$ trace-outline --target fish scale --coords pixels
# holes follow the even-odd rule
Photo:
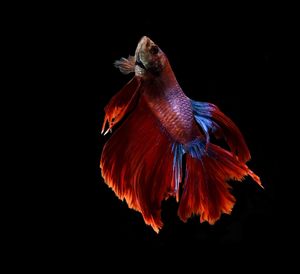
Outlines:
[[[170,87],[163,85],[153,85],[154,92],[151,88],[146,90],[143,94],[148,105],[161,124],[171,137],[175,141],[185,145],[194,140],[197,136],[202,135],[196,124],[194,119],[192,107],[190,100],[183,92],[179,86],[177,82],[174,83],[168,83],[172,86]]]

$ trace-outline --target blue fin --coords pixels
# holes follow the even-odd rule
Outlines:
[[[216,132],[219,128],[219,127],[212,119],[212,113],[213,111],[215,106],[209,103],[201,102],[199,102],[191,100],[194,116],[197,122],[201,127],[205,134],[206,138],[206,143],[209,143],[209,134],[212,133]]]
[[[187,145],[185,147],[185,151],[189,154],[194,158],[201,159],[203,155],[207,153],[205,145],[204,140],[198,139],[198,138],[194,140]]]
[[[197,138],[193,141],[186,145],[185,146],[179,143],[174,143],[172,144],[173,160],[173,176],[175,184],[174,191],[176,194],[177,201],[179,197],[179,185],[182,180],[182,159],[184,154],[186,153],[190,154],[193,158],[201,159],[202,157],[206,153],[205,143],[204,141]]]

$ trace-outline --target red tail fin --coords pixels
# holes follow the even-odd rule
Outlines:
[[[116,95],[112,97],[112,98],[104,109],[106,114],[104,120],[101,134],[104,132],[107,121],[108,123],[108,128],[104,135],[117,123],[123,118],[125,114],[129,112],[132,108],[138,97],[138,90],[140,86],[140,78],[136,77],[133,77]]]
[[[249,175],[261,186],[260,180],[245,164],[239,161],[230,153],[215,145],[209,144],[207,152],[199,158],[194,158],[188,153],[186,157],[186,163],[187,175],[185,181],[183,193],[180,203],[178,214],[181,219],[185,221],[193,214],[200,214],[200,222],[207,221],[211,224],[214,224],[220,217],[222,213],[230,214],[235,202],[235,198],[229,193],[230,186],[225,182],[231,179],[240,181],[247,175]]]
[[[107,184],[111,187],[120,199],[126,199],[128,206],[142,213],[146,224],[150,224],[157,233],[162,226],[160,214],[161,208],[161,201],[168,197],[174,187],[173,170],[173,156],[171,147],[171,143],[167,137],[162,133],[156,120],[144,101],[142,96],[137,107],[111,137],[104,147],[101,158],[100,166],[102,170],[102,175]]]

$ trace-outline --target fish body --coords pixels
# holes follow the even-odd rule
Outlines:
[[[161,124],[166,130],[172,139],[180,143],[185,144],[189,143],[199,135],[201,134],[197,127],[194,117],[191,103],[189,98],[187,98],[181,89],[177,81],[172,81],[167,84],[155,83],[147,86],[142,94],[149,107]]]
[[[260,179],[245,164],[250,158],[250,153],[241,133],[235,124],[213,104],[193,101],[185,95],[177,81],[168,59],[162,50],[148,37],[144,36],[139,42],[134,55],[127,59],[123,58],[115,63],[122,73],[126,74],[134,72],[136,76],[120,91],[114,96],[105,108],[105,116],[102,132],[106,133],[127,114],[129,115],[104,146],[100,164],[104,180],[114,191],[120,199],[125,199],[130,207],[142,213],[146,224],[150,224],[157,233],[163,224],[160,215],[160,205],[162,200],[174,195],[179,203],[178,216],[185,222],[192,214],[199,214],[201,222],[206,221],[212,224],[219,219],[222,213],[230,214],[235,201],[227,181],[231,179],[240,180],[249,175],[261,186]],[[226,139],[231,151],[226,150],[209,142],[211,135]],[[184,155],[186,159],[186,167],[181,166]],[[183,179],[182,193],[180,198],[180,185]],[[182,177],[184,167],[186,171],[186,177]],[[109,128],[105,131],[107,122]]]

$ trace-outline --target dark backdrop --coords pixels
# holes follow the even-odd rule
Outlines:
[[[283,181],[283,151],[279,148],[282,142],[279,132],[285,120],[282,107],[289,104],[289,94],[283,92],[286,88],[286,76],[283,66],[288,55],[283,46],[288,37],[288,25],[283,23],[280,16],[273,16],[267,8],[249,16],[242,12],[238,14],[215,14],[212,10],[208,16],[205,11],[178,8],[176,12],[155,10],[147,15],[137,11],[107,12],[108,16],[104,18],[105,10],[97,12],[92,10],[79,12],[67,19],[59,32],[59,39],[62,43],[59,51],[63,60],[58,71],[66,71],[58,76],[65,79],[60,91],[67,97],[66,103],[68,117],[63,127],[70,127],[72,134],[64,141],[70,149],[69,155],[75,163],[70,165],[67,176],[61,181],[68,186],[67,195],[62,194],[62,199],[65,206],[54,226],[63,240],[68,238],[68,243],[75,246],[82,245],[100,250],[110,247],[134,246],[145,247],[152,246],[156,247],[181,246],[195,247],[213,244],[236,244],[257,245],[261,248],[284,242],[286,237],[280,192]],[[109,135],[102,137],[100,132],[104,116],[103,109],[111,97],[127,83],[133,75],[123,75],[113,67],[113,62],[123,56],[133,55],[138,41],[143,35],[147,35],[158,44],[167,55],[180,85],[186,94],[194,100],[211,102],[219,106],[241,129],[249,146],[252,156],[249,167],[260,176],[265,190],[260,189],[249,177],[242,183],[232,182],[233,192],[238,200],[231,215],[222,215],[221,219],[212,227],[206,223],[200,224],[198,216],[194,216],[183,224],[176,215],[177,205],[173,198],[162,203],[162,218],[165,225],[158,235],[149,227],[145,225],[141,215],[127,207],[126,203],[119,200],[103,181],[99,167],[99,160],[104,143],[109,139]]]

